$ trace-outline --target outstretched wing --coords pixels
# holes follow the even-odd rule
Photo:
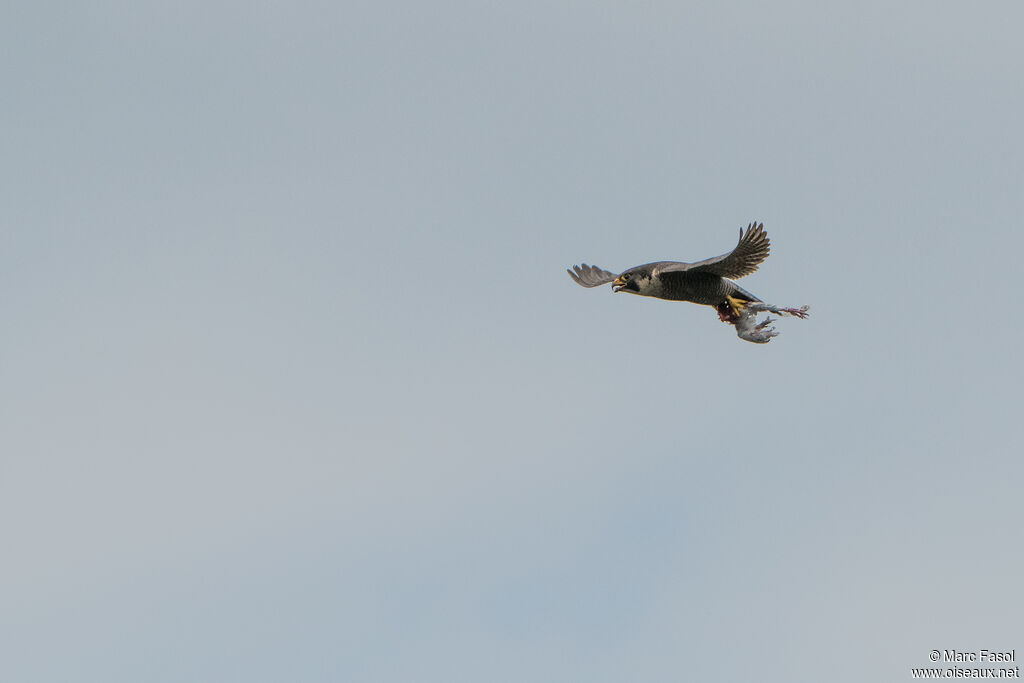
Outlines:
[[[574,281],[581,286],[591,288],[612,282],[617,275],[595,266],[590,266],[584,263],[581,267],[574,265],[572,270],[566,270]]]
[[[689,264],[681,263],[662,268],[660,272],[684,271],[710,273],[725,278],[736,279],[755,272],[760,264],[767,258],[770,252],[770,242],[762,224],[750,223],[745,233],[740,227],[740,238],[736,247],[730,252],[720,256]]]

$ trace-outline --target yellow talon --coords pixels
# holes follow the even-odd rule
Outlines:
[[[732,296],[727,296],[727,302],[730,308],[734,314],[738,317],[741,315],[741,310],[745,307],[746,303],[745,301],[736,298]]]

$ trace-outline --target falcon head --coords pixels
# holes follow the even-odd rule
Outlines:
[[[614,292],[619,292],[623,291],[641,295],[650,295],[655,288],[652,268],[645,266],[640,266],[630,269],[617,276],[612,283],[612,288]]]

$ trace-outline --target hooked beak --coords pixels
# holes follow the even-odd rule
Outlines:
[[[613,292],[619,292],[625,286],[625,281],[621,275],[613,280],[612,284],[612,288]]]

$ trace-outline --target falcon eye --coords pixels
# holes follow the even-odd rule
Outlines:
[[[629,280],[631,276],[630,274],[626,273],[622,276],[624,280]]]

